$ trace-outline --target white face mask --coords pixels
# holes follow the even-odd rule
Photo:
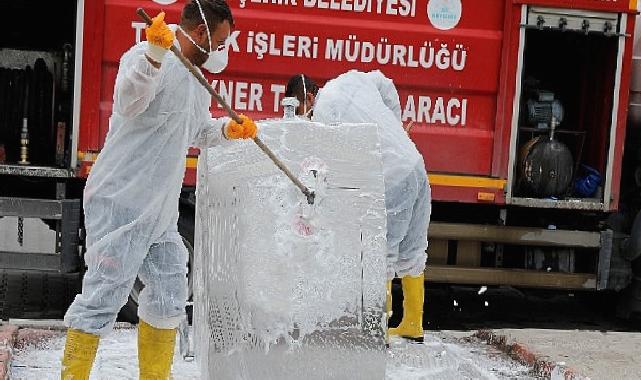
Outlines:
[[[212,73],[216,74],[221,72],[227,67],[228,61],[228,47],[226,43],[225,45],[218,50],[209,53],[209,56],[207,60],[202,66],[203,68]]]
[[[203,53],[208,54],[208,58],[202,67],[212,73],[220,73],[226,68],[228,61],[228,47],[227,42],[222,46],[215,50],[212,49],[211,33],[203,11],[199,1],[195,0],[198,6],[201,16],[206,27],[209,46],[209,52],[197,44],[193,40],[180,26],[178,27],[185,36]]]

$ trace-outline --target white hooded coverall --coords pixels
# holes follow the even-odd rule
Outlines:
[[[411,276],[416,277],[424,271],[427,257],[427,232],[431,211],[431,192],[423,159],[402,126],[399,96],[393,82],[378,71],[367,72],[350,71],[330,81],[320,90],[314,108],[313,120],[328,124],[340,122],[345,123],[373,123],[378,124],[381,143],[387,216],[387,272],[388,278]]]
[[[183,318],[188,295],[187,270],[188,253],[177,230],[178,202],[185,170],[185,157],[190,146],[203,148],[227,141],[222,134],[221,127],[227,122],[227,118],[213,119],[210,112],[211,96],[173,54],[167,54],[160,68],[156,69],[146,58],[147,42],[142,42],[131,48],[121,59],[115,85],[113,111],[104,147],[91,171],[84,192],[84,206],[87,247],[85,258],[88,268],[83,280],[82,294],[77,295],[65,316],[66,326],[88,333],[102,335],[111,330],[120,309],[126,302],[137,275],[145,286],[139,297],[139,317],[154,327],[166,329],[177,327]]]

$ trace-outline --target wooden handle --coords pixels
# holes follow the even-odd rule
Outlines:
[[[309,204],[314,204],[315,194],[302,184],[299,179],[294,176],[288,169],[274,154],[262,141],[258,136],[252,139],[260,149],[278,166],[280,170],[284,172],[290,179],[303,193],[306,197]]]
[[[239,116],[214,89],[206,79],[200,70],[196,69],[192,64],[178,49],[174,44],[170,49],[183,64],[191,73],[208,91],[224,109],[232,120],[240,124],[243,122]],[[276,165],[301,191],[306,197],[310,204],[314,204],[315,194],[302,184],[299,179],[294,176],[291,172],[259,138],[255,137],[253,140],[256,144]],[[137,13],[148,25],[152,25],[152,20],[143,8],[138,8]]]
[[[152,24],[152,20],[142,7],[137,9],[137,14],[148,24],[146,25],[150,25]]]
[[[410,132],[413,126],[413,121],[410,121],[405,127],[405,132],[409,135]]]

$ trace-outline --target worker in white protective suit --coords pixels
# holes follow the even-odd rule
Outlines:
[[[177,328],[185,316],[185,308],[188,295],[187,272],[188,253],[177,230],[178,204],[185,167],[185,158],[189,147],[206,147],[224,144],[231,139],[256,137],[256,124],[244,115],[240,124],[225,118],[213,119],[210,112],[211,96],[175,56],[166,52],[174,44],[194,66],[221,72],[228,62],[226,41],[233,23],[231,10],[224,0],[194,0],[186,3],[182,12],[181,22],[174,33],[164,21],[164,13],[160,13],[146,31],[147,41],[134,46],[122,56],[115,84],[113,110],[105,143],[87,181],[84,196],[85,225],[87,236],[86,262],[88,269],[83,280],[82,293],[77,296],[64,317],[68,331],[62,366],[62,379],[88,379],[100,337],[111,330],[121,307],[125,304],[137,275],[145,286],[139,297],[138,355],[141,379],[169,379]]]
[[[290,78],[285,95],[298,98],[300,105],[297,110],[298,115],[312,115],[313,120],[327,124],[336,123],[377,123],[381,140],[387,216],[387,313],[391,316],[391,280],[396,276],[401,277],[404,300],[402,321],[398,327],[389,329],[389,334],[403,337],[418,341],[423,341],[424,272],[427,256],[427,232],[431,211],[431,192],[423,159],[403,128],[401,120],[401,111],[398,93],[392,81],[379,71],[365,72],[350,71],[330,81],[320,90],[314,81],[303,73]]]

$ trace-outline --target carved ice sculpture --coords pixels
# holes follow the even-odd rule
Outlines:
[[[310,206],[303,195],[251,141],[239,142],[225,148],[215,148],[202,152],[199,160],[195,260],[195,321],[197,352],[203,379],[383,379],[385,374],[385,322],[384,313],[386,269],[385,260],[386,217],[380,147],[376,124],[358,124],[329,126],[295,119],[267,121],[259,125],[260,137],[303,182],[317,193],[315,204]]]

